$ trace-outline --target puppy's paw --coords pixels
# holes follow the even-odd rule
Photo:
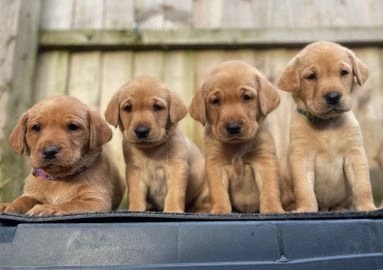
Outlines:
[[[20,213],[20,211],[11,203],[0,203],[0,212],[11,213]]]
[[[184,213],[184,209],[181,207],[165,207],[163,211],[163,212],[176,213]]]
[[[210,213],[215,214],[227,214],[231,213],[231,209],[229,208],[224,207],[220,207],[214,206],[210,211]]]
[[[65,214],[65,212],[63,211],[58,207],[54,205],[45,204],[41,204],[35,206],[26,213],[26,215],[35,216],[43,216],[56,215]]]
[[[367,202],[369,203],[359,204],[361,205],[356,205],[355,208],[357,211],[372,211],[376,210],[376,206],[371,202]]]
[[[310,207],[302,206],[304,207],[299,207],[295,210],[293,212],[303,213],[306,212],[318,212],[318,208],[314,207]]]
[[[277,206],[275,207],[266,207],[263,209],[261,209],[260,213],[265,214],[272,214],[281,213],[285,213],[284,209],[281,207]]]

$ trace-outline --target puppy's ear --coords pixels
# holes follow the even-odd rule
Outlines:
[[[28,111],[21,116],[16,125],[12,131],[8,139],[8,141],[12,149],[13,149],[19,154],[23,154],[23,153],[26,149],[25,137],[26,135],[27,127],[26,127],[28,119]]]
[[[279,80],[277,84],[278,88],[285,91],[290,92],[296,91],[300,87],[300,83],[299,74],[297,68],[299,63],[299,59],[298,57],[294,57],[288,64]]]
[[[88,111],[89,131],[89,145],[91,150],[93,150],[99,148],[104,144],[109,141],[112,137],[112,131],[109,127],[107,123],[96,113],[90,110]]]
[[[201,123],[203,125],[205,125],[206,121],[206,110],[204,98],[203,97],[202,92],[200,89],[194,97],[189,108],[189,112],[192,118],[197,121]]]
[[[368,69],[366,65],[359,59],[356,57],[354,53],[350,50],[348,50],[348,52],[352,62],[353,75],[354,75],[356,79],[358,84],[361,85],[367,80],[368,76]]]
[[[104,114],[106,121],[115,127],[117,127],[119,120],[119,105],[120,107],[119,100],[119,92],[118,92],[114,94],[108,105]]]
[[[174,93],[171,93],[170,99],[169,112],[169,116],[171,123],[175,124],[176,123],[186,116],[187,112],[187,108],[183,101]]]
[[[258,96],[261,113],[264,117],[276,108],[277,108],[280,102],[280,98],[274,87],[270,81],[267,78],[260,74],[258,74],[257,77],[259,84]]]

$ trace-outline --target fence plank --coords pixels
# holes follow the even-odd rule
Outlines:
[[[10,95],[8,96],[6,112],[7,118],[4,124],[4,133],[8,135],[15,125],[20,115],[28,109],[31,105],[33,74],[36,58],[38,39],[38,30],[40,15],[41,1],[19,1],[20,4],[12,7],[16,7],[18,11],[18,15],[14,21],[9,21],[11,29],[14,29],[12,24],[16,22],[17,28],[17,33],[14,47],[13,64],[11,74],[12,78]],[[5,139],[1,144],[2,151],[1,166],[3,180],[11,180],[7,185],[1,188],[1,201],[9,201],[20,195],[22,189],[23,183],[22,179],[24,179],[30,168],[24,157],[18,156],[10,149]]]
[[[109,102],[116,91],[124,84],[132,78],[132,71],[133,53],[129,52],[109,52],[103,54],[102,77],[101,99],[100,110],[100,114],[103,116]],[[122,136],[121,131],[117,128],[111,127],[113,131],[113,138],[107,145],[106,149],[110,155],[117,164],[121,175],[125,176],[125,164],[122,149]]]
[[[110,0],[106,0],[108,1],[104,1],[104,12],[105,18],[104,25],[104,29],[132,29],[134,26],[134,2],[132,1]]]
[[[177,51],[175,52],[171,52],[166,54],[164,64],[164,72],[163,79],[176,94],[181,97],[187,107],[189,106],[194,95],[194,91],[195,87],[194,82],[194,53],[190,52]],[[194,121],[188,114],[185,118],[180,121],[179,126],[188,137],[193,138]]]
[[[71,57],[71,65],[69,77],[69,89],[68,91],[69,95],[73,96],[79,99],[94,109],[98,111],[99,105],[100,79],[101,57],[101,52],[81,52],[79,53],[73,53]]]
[[[41,25],[40,24],[41,29],[60,29],[62,30],[67,29],[71,29],[72,22],[73,6],[73,0],[43,0],[42,4]]]
[[[64,51],[53,51],[41,54],[38,56],[36,72],[36,77],[34,87],[34,101],[40,100],[48,96],[53,96],[66,95],[68,86],[67,84],[69,65],[69,53]]]
[[[103,17],[104,0],[82,0],[80,1],[74,1],[73,19],[72,24],[72,29],[101,29],[103,26],[103,21],[104,15]]]

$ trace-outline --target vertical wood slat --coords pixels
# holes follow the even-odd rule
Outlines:
[[[104,0],[104,18],[103,29],[132,29],[134,26],[134,1],[108,0]]]
[[[36,102],[46,97],[51,96],[58,96],[67,94],[68,82],[69,60],[69,52],[61,51],[55,51],[42,53],[38,56],[37,65],[34,88],[35,89],[34,102]]]
[[[108,104],[111,100],[113,96],[122,85],[132,79],[132,74],[133,52],[112,52],[104,53],[103,57],[102,74],[101,99],[100,110],[101,117],[103,117]],[[121,175],[125,176],[125,163],[123,158],[122,145],[122,135],[120,129],[113,127],[111,127],[113,131],[113,138],[106,146],[106,150],[118,166]]]
[[[184,52],[175,52],[167,53],[165,58],[164,65],[164,75],[163,79],[170,88],[174,92],[183,100],[187,108],[188,108],[194,95],[195,90],[194,79],[194,53],[190,52]],[[187,113],[186,117],[179,122],[179,126],[184,133],[190,138],[193,138],[194,120]]]
[[[21,114],[31,106],[32,88],[36,55],[37,51],[38,34],[38,30],[40,15],[41,1],[21,1],[17,19],[17,32],[14,49],[12,74],[11,91],[7,103],[6,115],[8,116],[4,128],[5,134],[9,134],[15,125]],[[8,184],[1,189],[1,197],[2,201],[10,201],[20,194],[23,184],[22,180],[29,171],[29,166],[24,157],[18,156],[11,150],[6,141],[1,142],[2,154],[2,169],[2,178],[11,180]]]
[[[16,35],[21,1],[14,1],[10,0],[8,1],[0,1],[0,24],[2,27],[2,31],[0,31],[0,202],[2,199],[2,193],[6,193],[6,185],[12,179],[6,179],[10,176],[4,175],[4,160],[7,159],[6,154],[10,151],[5,149],[5,145],[7,144],[7,137],[8,133],[5,129],[6,122],[8,118],[7,113],[7,104],[10,97],[10,90],[12,82],[14,58],[15,43],[16,39],[12,38]]]
[[[73,17],[72,26],[73,29],[100,29],[103,27],[104,19],[103,9],[104,9],[104,0],[82,0],[80,1],[74,1]]]
[[[101,70],[101,52],[77,52],[71,54],[71,65],[69,75],[68,94],[77,98],[95,110],[99,111],[99,100],[101,85],[100,86]]]
[[[71,29],[73,12],[74,0],[42,0],[42,10],[40,27],[45,30],[52,29],[56,29],[54,30],[60,29],[64,30]]]

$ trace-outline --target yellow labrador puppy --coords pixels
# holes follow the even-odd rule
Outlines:
[[[170,212],[179,212],[190,211],[205,212],[209,211],[209,195],[208,188],[204,175],[204,161],[200,150],[177,128],[177,124],[187,113],[187,109],[182,100],[162,82],[149,76],[140,76],[121,87],[109,103],[105,113],[106,120],[114,126],[118,125],[123,133],[123,149],[126,166],[126,178],[128,186],[128,210],[133,211],[143,211],[150,210]]]
[[[212,70],[203,84],[201,90],[193,99],[189,111],[192,117],[204,125],[204,137],[206,169],[212,201],[212,213],[247,212],[276,213],[283,212],[280,200],[278,166],[273,139],[267,128],[265,117],[279,105],[280,99],[273,86],[256,68],[240,61],[228,61],[220,64]]]
[[[361,130],[355,116],[351,110],[351,94],[356,85],[361,85],[368,79],[368,69],[355,55],[351,50],[331,42],[316,42],[307,46],[292,59],[287,66],[278,83],[280,89],[290,92],[297,106],[293,113],[290,127],[289,160],[296,202],[296,210],[300,212],[309,212],[348,209],[367,211],[375,209],[372,195],[368,163],[363,145]]]

